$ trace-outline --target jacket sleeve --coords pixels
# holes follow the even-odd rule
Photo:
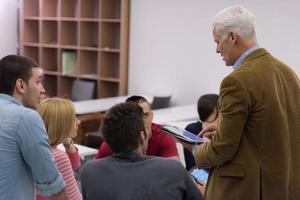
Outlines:
[[[38,113],[31,111],[26,114],[26,115],[20,123],[17,135],[17,140],[22,154],[25,161],[29,167],[32,173],[34,181],[35,181],[40,189],[40,193],[45,196],[50,196],[59,192],[63,190],[65,186],[63,178],[57,168],[52,155],[51,150],[49,143],[48,136],[45,129],[44,124]]]
[[[216,135],[212,138],[210,142],[201,145],[196,148],[195,156],[195,160],[198,167],[211,167],[222,164],[232,159],[238,150],[240,142],[242,137],[243,131],[248,115],[249,99],[248,94],[240,81],[234,77],[229,75],[222,82],[220,88],[219,111],[219,121],[217,130]]]

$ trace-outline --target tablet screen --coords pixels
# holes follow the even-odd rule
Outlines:
[[[166,124],[163,128],[163,130],[165,130],[171,133],[178,138],[186,141],[189,142],[198,144],[203,143],[203,139],[186,130],[179,128],[175,126],[167,125]]]
[[[201,183],[206,185],[207,184],[208,176],[208,172],[203,169],[200,169],[196,168],[192,170],[191,173],[192,177],[196,179],[196,181],[200,182],[198,181],[202,182]]]

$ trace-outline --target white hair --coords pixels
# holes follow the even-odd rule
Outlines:
[[[238,5],[226,8],[221,11],[214,17],[212,25],[213,30],[220,34],[224,37],[228,35],[228,33],[233,32],[234,32],[239,35],[242,39],[255,41],[256,43],[255,22],[255,16],[242,6]]]

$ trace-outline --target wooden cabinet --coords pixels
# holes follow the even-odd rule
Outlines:
[[[94,98],[109,97],[113,96],[126,95],[127,91],[128,52],[129,8],[130,0],[22,0],[20,12],[20,41],[21,55],[27,56],[35,60],[44,69],[45,75],[45,86],[47,93],[51,96],[58,96],[70,98],[72,85],[74,80],[79,79],[90,81],[95,83],[95,94]]]

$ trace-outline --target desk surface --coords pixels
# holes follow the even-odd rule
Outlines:
[[[74,103],[76,114],[80,115],[107,111],[110,108],[118,103],[125,102],[126,99],[132,95],[127,95],[129,96],[122,96],[112,97],[97,99],[81,101],[74,102]],[[140,95],[146,98],[149,103],[152,103],[153,99],[153,96],[145,95]]]
[[[77,144],[74,145],[76,146],[81,157],[96,155],[98,150],[93,148],[88,147],[83,145]],[[62,144],[60,144],[56,147],[59,149],[63,151],[65,151],[65,149]]]
[[[196,104],[191,104],[189,105],[179,106],[161,109],[153,110],[153,122],[158,123],[167,123],[181,121],[191,121],[195,120],[196,121],[198,119],[197,106]]]

